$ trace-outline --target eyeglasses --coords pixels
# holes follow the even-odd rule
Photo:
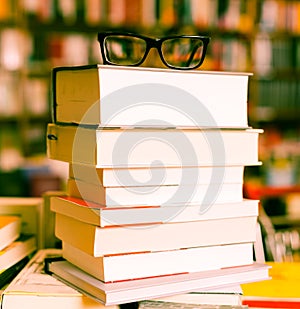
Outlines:
[[[210,38],[205,36],[190,35],[170,36],[162,38],[152,38],[141,35],[123,32],[105,32],[101,33],[98,33],[98,39],[104,64],[131,66],[139,66],[144,62],[151,48],[156,48],[164,65],[172,69],[188,70],[200,67],[204,60]]]

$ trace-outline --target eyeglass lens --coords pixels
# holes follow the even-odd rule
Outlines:
[[[135,65],[139,63],[143,58],[145,54],[146,50],[146,42],[142,39],[135,37],[131,36],[119,35],[113,35],[105,37],[104,46],[107,59],[113,64],[124,65]]]
[[[187,68],[196,66],[201,62],[203,54],[204,47],[204,43],[200,39],[188,38],[175,38],[169,39],[163,41],[161,48],[164,59],[167,64],[174,67],[182,67]]]

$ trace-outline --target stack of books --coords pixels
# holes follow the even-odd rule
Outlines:
[[[21,216],[13,215],[2,215],[1,213],[0,218],[0,289],[4,288],[24,266],[28,262],[30,254],[36,250],[36,239],[34,235],[22,234],[22,220]]]
[[[245,166],[258,165],[258,139],[261,131],[249,127],[247,117],[248,73],[236,73],[195,71],[178,71],[159,69],[91,65],[76,67],[60,67],[53,70],[53,123],[48,124],[47,145],[49,158],[68,162],[70,169],[65,197],[51,197],[50,206],[56,215],[55,224],[55,234],[62,242],[62,253],[65,260],[50,263],[49,269],[59,279],[107,305],[118,304],[231,285],[268,278],[268,266],[253,262],[253,245],[256,239],[258,201],[243,199],[243,174]]]

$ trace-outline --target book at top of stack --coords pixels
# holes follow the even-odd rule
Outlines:
[[[195,127],[214,127],[243,128],[248,127],[247,103],[248,99],[248,89],[249,73],[203,71],[199,70],[187,71],[180,71],[166,69],[101,65],[86,65],[88,66],[61,67],[53,68],[53,121],[61,123],[100,125],[108,127],[153,126],[176,127],[180,126]]]
[[[47,137],[47,152],[49,158],[69,163],[69,176],[65,196],[50,198],[50,209],[56,213],[55,234],[62,242],[62,254],[65,261],[51,262],[50,269],[54,276],[104,304],[119,304],[223,286],[268,279],[268,268],[253,261],[253,248],[257,235],[258,201],[243,199],[243,175],[245,166],[259,165],[258,149],[260,130],[249,128],[247,117],[248,80],[251,74],[222,72],[187,71],[91,65],[75,67],[61,67],[53,69],[53,123],[48,124]]]

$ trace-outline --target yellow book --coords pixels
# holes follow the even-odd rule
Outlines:
[[[249,307],[272,308],[300,308],[300,263],[296,262],[283,262],[285,263],[268,262],[271,267],[269,272],[271,280],[245,284],[242,285],[243,295],[243,303],[248,305]]]

